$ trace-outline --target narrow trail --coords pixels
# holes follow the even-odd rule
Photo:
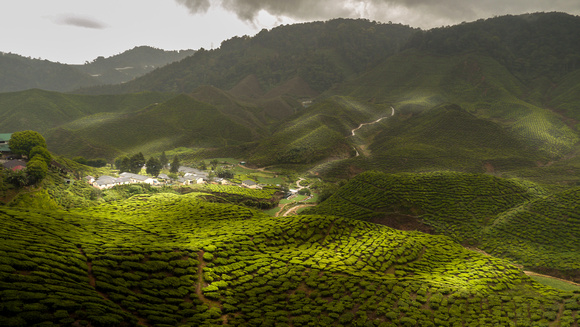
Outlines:
[[[289,202],[291,203],[287,203],[277,206],[281,209],[275,214],[275,217],[286,216],[292,215],[294,213],[295,215],[297,210],[304,207],[315,206],[315,204],[299,204],[298,206],[298,202]],[[299,191],[305,188],[309,188],[309,186],[304,186],[300,185],[300,182],[304,180],[304,178],[300,177],[299,178],[296,182],[297,191]],[[302,201],[310,199],[312,197],[307,197],[307,198],[302,200]],[[289,207],[288,209],[286,208]]]
[[[287,211],[282,215],[284,216],[288,216],[296,213],[299,209],[307,207],[312,207],[317,205],[313,204],[302,204],[304,205],[299,205],[292,208]]]
[[[351,130],[351,135],[349,135],[353,137],[356,136],[356,131],[357,131],[364,126],[369,125],[375,124],[386,118],[388,118],[394,116],[395,112],[395,110],[391,105],[391,109],[392,111],[390,116],[388,116],[382,117],[372,122],[368,123],[362,123],[356,128]],[[361,156],[358,150],[354,145],[353,148],[355,151],[356,152],[355,157]]]
[[[553,276],[536,273],[535,272],[522,270],[523,273],[528,276],[536,276],[548,278],[561,281],[572,285],[579,286],[580,286],[580,284],[569,280],[563,279],[556,277]],[[467,249],[473,251],[489,256],[493,257],[492,255],[478,248],[472,247],[464,247]],[[521,266],[519,266],[520,268],[521,270]]]
[[[355,132],[364,126],[373,124],[377,123],[386,118],[388,118],[394,116],[395,110],[393,107],[391,107],[392,111],[391,115],[389,116],[382,117],[372,122],[368,123],[361,123],[357,128],[353,129],[352,129],[351,133],[352,135],[350,136],[355,136]]]
[[[536,276],[548,278],[561,281],[572,285],[579,286],[580,286],[580,284],[575,282],[564,279],[558,278],[553,276],[541,274],[530,271],[522,271],[528,276]]]

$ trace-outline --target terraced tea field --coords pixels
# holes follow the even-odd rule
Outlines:
[[[549,196],[543,189],[534,184],[517,180],[499,178],[486,175],[446,172],[415,174],[388,174],[367,172],[356,177],[329,199],[308,212],[320,214],[329,214],[381,223],[400,228],[410,224],[413,229],[420,229],[422,223],[439,234],[446,235],[461,243],[480,247],[493,255],[508,258],[531,269],[539,270],[550,269],[568,279],[580,279],[580,244],[578,240],[580,221],[578,205],[580,201],[580,189],[576,188]]]
[[[0,326],[44,325],[143,326],[202,326],[217,325],[240,326],[327,326],[331,325],[390,326],[431,326],[500,325],[577,326],[580,307],[580,295],[542,287],[506,261],[466,250],[448,237],[401,231],[353,219],[318,215],[283,217],[270,217],[257,211],[232,205],[206,202],[194,193],[186,195],[164,194],[134,196],[127,200],[89,208],[50,212],[0,207]]]

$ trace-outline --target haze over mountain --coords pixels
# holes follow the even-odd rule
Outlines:
[[[71,65],[51,62],[47,60],[29,58],[9,53],[1,53],[0,58],[0,92],[11,92],[36,88],[53,91],[68,92],[83,87],[105,84],[116,84],[126,82],[172,62],[180,60],[194,53],[194,50],[168,51],[145,46],[141,46],[108,58],[100,57],[83,65]]]

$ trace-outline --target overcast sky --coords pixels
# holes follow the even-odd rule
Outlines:
[[[111,56],[140,45],[146,45],[171,50],[219,47],[221,41],[236,36],[257,34],[262,28],[271,28],[277,25],[341,17],[362,18],[384,22],[400,23],[426,29],[505,14],[517,14],[541,11],[559,11],[580,15],[580,0],[344,0],[128,0],[0,0],[0,51],[65,63],[83,63],[99,56]]]

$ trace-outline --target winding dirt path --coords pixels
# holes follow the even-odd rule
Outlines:
[[[530,271],[522,271],[528,276],[536,276],[548,278],[553,279],[567,283],[572,285],[579,286],[580,286],[580,284],[567,280],[563,279],[548,275],[541,274]]]
[[[302,204],[304,205],[300,205],[293,207],[284,213],[283,216],[287,216],[292,214],[296,214],[297,210],[298,210],[305,207],[312,207],[317,205],[315,204]]]
[[[364,126],[373,124],[377,123],[386,118],[388,118],[394,116],[395,112],[395,109],[391,106],[392,111],[390,116],[388,116],[382,117],[372,122],[368,123],[362,123],[356,128],[351,130],[351,136],[356,136],[356,131],[363,127]],[[361,156],[358,150],[354,145],[353,148],[355,151],[356,152],[355,157]]]
[[[528,276],[536,276],[548,278],[558,280],[572,285],[579,286],[580,286],[580,284],[564,279],[558,278],[553,276],[536,273],[535,272],[522,270],[522,272]],[[465,247],[466,249],[477,252],[483,254],[487,256],[492,256],[492,255],[478,248],[472,247]],[[521,270],[522,266],[518,265],[517,265]]]
[[[377,123],[386,118],[388,118],[394,116],[395,112],[395,108],[391,107],[392,111],[391,115],[389,116],[382,117],[372,122],[368,123],[361,123],[357,128],[353,129],[352,129],[351,133],[352,135],[350,136],[355,136],[355,132],[364,126],[373,124]]]

